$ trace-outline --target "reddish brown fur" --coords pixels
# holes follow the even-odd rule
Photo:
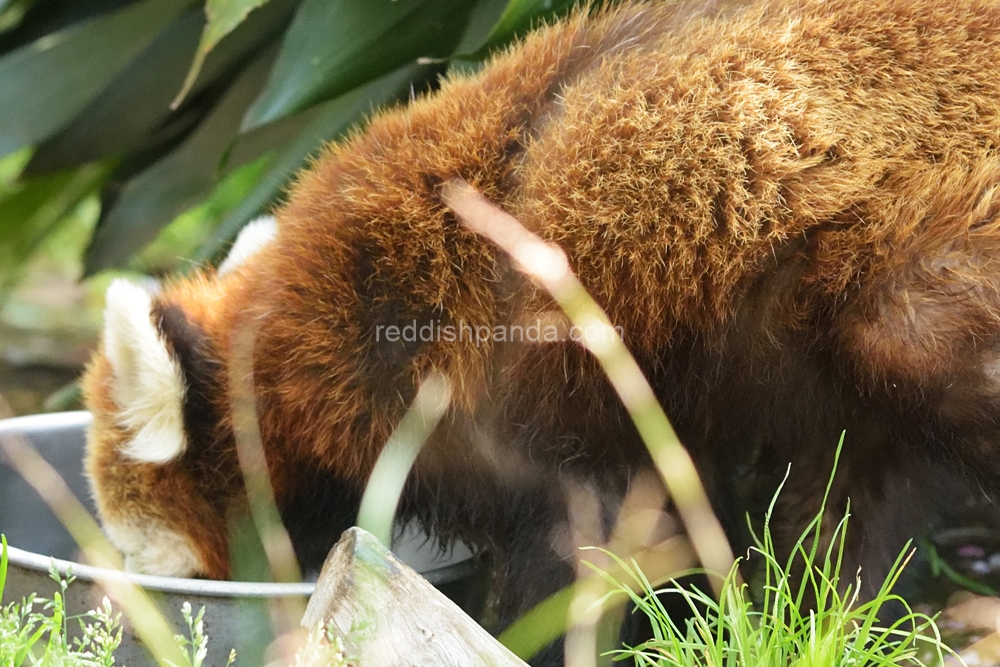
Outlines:
[[[853,497],[865,543],[875,540],[911,459],[957,461],[1000,490],[995,426],[1000,418],[1000,189],[1000,4],[974,0],[792,0],[694,9],[680,4],[627,4],[594,18],[580,14],[534,34],[472,78],[452,77],[440,92],[374,118],[365,132],[329,149],[299,180],[279,214],[279,240],[224,281],[202,276],[170,285],[157,299],[181,305],[228,363],[233,332],[255,331],[254,371],[260,427],[280,502],[291,502],[303,471],[322,469],[355,491],[363,487],[376,456],[428,369],[442,369],[456,385],[453,413],[418,462],[407,510],[444,531],[499,550],[515,565],[526,552],[548,549],[548,532],[562,517],[561,501],[544,488],[555,470],[615,495],[647,459],[594,362],[570,343],[516,346],[439,342],[409,347],[374,342],[376,326],[431,320],[492,325],[520,320],[551,309],[550,301],[514,273],[503,254],[462,228],[438,199],[441,182],[463,177],[530,228],[565,248],[577,273],[624,333],[720,499],[736,462],[794,468],[787,499],[789,535],[816,506],[840,429],[848,429],[844,468],[834,498]],[[86,392],[97,417],[90,466],[102,511],[141,500],[184,529],[218,535],[218,517],[206,521],[198,494],[175,491],[184,462],[153,479],[113,453],[119,441],[100,357],[91,367]],[[511,564],[509,578],[524,589],[503,613],[512,614],[551,588],[546,570],[527,576]],[[545,506],[536,539],[526,546],[507,533],[536,506]],[[224,547],[204,533],[194,534],[217,576],[226,576]],[[213,409],[228,415],[228,395],[220,388]],[[196,446],[229,448],[225,427],[217,443]]]
[[[226,521],[228,511],[241,508],[235,454],[224,436],[211,447],[195,448],[177,461],[162,465],[137,462],[122,455],[119,448],[130,436],[117,422],[118,407],[113,398],[111,364],[100,352],[92,360],[83,379],[82,388],[94,420],[88,438],[86,469],[94,489],[97,507],[101,517],[152,519],[191,537],[208,569],[204,574],[217,578],[227,578],[230,568]],[[194,276],[189,280],[172,285],[170,291],[172,298],[183,304],[187,316],[213,338],[226,335],[214,328],[220,300],[224,297],[226,281]]]

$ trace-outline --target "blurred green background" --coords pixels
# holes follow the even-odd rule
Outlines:
[[[377,109],[433,89],[450,69],[475,70],[492,54],[540,22],[569,11],[573,0],[206,0],[0,0],[0,397],[0,412],[24,413],[76,407],[75,379],[96,341],[106,285],[115,275],[159,276],[217,260],[245,223],[279,202],[291,177],[325,143],[342,136]]]

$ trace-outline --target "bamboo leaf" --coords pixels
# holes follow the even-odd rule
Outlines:
[[[471,54],[480,50],[492,32],[494,27],[500,19],[508,4],[508,0],[478,0],[472,10],[465,32],[455,50],[455,54]]]
[[[27,169],[28,174],[62,169],[111,155],[125,155],[143,152],[146,165],[161,158],[201,121],[219,99],[222,90],[233,81],[235,70],[246,62],[249,54],[257,53],[276,40],[291,18],[298,0],[275,0],[251,16],[239,29],[229,35],[210,53],[192,90],[190,100],[175,112],[170,109],[171,100],[187,72],[206,21],[201,8],[192,8],[181,14],[154,39],[91,104],[61,130],[38,147]]]
[[[576,4],[576,0],[510,0],[499,19],[490,32],[485,41],[473,55],[481,57],[488,50],[508,43],[529,30],[540,19],[563,14],[567,12]]]
[[[59,0],[8,0],[0,12],[0,52],[8,52],[74,24],[78,24],[100,15],[111,13],[131,3],[130,0],[105,0],[84,2]]]
[[[172,122],[168,117],[171,91],[176,89],[193,54],[203,22],[202,13],[195,8],[182,13],[154,38],[151,43],[126,66],[115,80],[82,111],[57,133],[38,146],[27,168],[29,174],[60,170],[106,156],[146,149],[155,144],[175,139],[197,121],[197,115],[189,114]]]
[[[170,105],[176,108],[188,94],[196,80],[208,54],[221,40],[243,22],[252,11],[265,4],[269,0],[206,0],[204,9],[206,21],[195,56],[180,91]]]
[[[419,58],[441,58],[450,55],[465,29],[473,4],[465,0],[304,0],[286,35],[267,86],[248,112],[243,124],[244,130],[251,129],[278,118],[304,109],[318,102],[334,98]]]
[[[186,0],[146,0],[43,37],[0,58],[0,108],[5,109],[0,119],[0,156],[48,137],[84,108],[116,75],[127,63],[149,43],[165,24],[178,14]]]
[[[198,204],[211,193],[217,182],[219,164],[236,135],[240,119],[262,85],[274,56],[269,53],[257,59],[230,88],[220,102],[191,135],[174,151],[126,183],[114,205],[104,213],[84,257],[85,274],[89,275],[102,269],[118,266],[155,237],[161,229],[183,211]]]

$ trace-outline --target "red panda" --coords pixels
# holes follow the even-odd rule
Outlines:
[[[830,503],[841,509],[849,496],[854,518],[849,556],[876,578],[920,513],[914,504],[937,469],[970,476],[987,490],[1000,491],[1000,3],[976,0],[778,0],[766,2],[636,3],[574,15],[534,33],[474,75],[449,77],[436,93],[374,116],[365,131],[331,147],[300,176],[275,218],[248,231],[223,267],[170,282],[154,296],[123,282],[109,288],[104,343],[85,374],[85,397],[94,415],[86,463],[104,526],[133,569],[172,575],[229,576],[226,519],[244,495],[234,447],[229,377],[250,372],[234,367],[238,335],[253,332],[252,379],[259,430],[278,503],[303,562],[320,560],[341,530],[350,525],[374,460],[428,371],[440,371],[453,383],[452,407],[417,460],[402,505],[402,514],[492,553],[500,586],[498,615],[502,626],[572,578],[572,569],[556,552],[550,536],[568,517],[562,483],[587,484],[614,510],[636,474],[650,466],[645,449],[597,364],[572,340],[516,343],[473,333],[534,321],[555,307],[499,250],[464,228],[441,200],[441,184],[461,177],[538,235],[564,248],[576,273],[619,328],[697,464],[719,511],[740,514],[743,490],[792,468],[775,523],[793,537],[818,508],[840,434],[847,436]],[[447,325],[466,336],[434,335]]]

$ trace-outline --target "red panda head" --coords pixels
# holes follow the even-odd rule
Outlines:
[[[220,305],[228,287],[239,281],[242,263],[275,235],[275,222],[268,218],[249,224],[216,274],[196,274],[154,293],[125,280],[117,280],[108,288],[102,345],[87,369],[83,384],[85,401],[95,417],[88,436],[86,467],[105,531],[115,546],[123,552],[128,570],[162,575],[225,578],[229,575],[227,521],[243,500],[242,480],[228,423],[223,417],[228,403],[218,332]]]

